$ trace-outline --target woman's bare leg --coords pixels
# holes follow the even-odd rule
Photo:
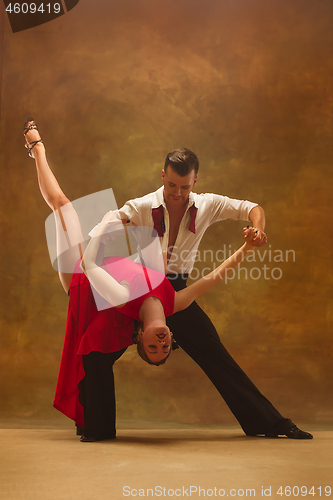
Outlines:
[[[72,205],[60,187],[58,182],[50,168],[47,161],[44,144],[39,141],[33,148],[31,152],[35,162],[39,186],[42,196],[55,215],[55,220],[57,236],[57,248],[59,277],[65,291],[68,292],[70,283],[72,276],[72,272],[64,272],[74,268],[75,263],[82,255],[81,243],[83,240],[80,223],[77,215]],[[32,129],[25,134],[27,144],[39,140],[40,136],[38,130]],[[71,247],[73,248],[71,253],[66,252],[66,256],[64,258],[64,251]],[[76,245],[72,247],[72,242]],[[28,122],[28,125],[33,122]]]

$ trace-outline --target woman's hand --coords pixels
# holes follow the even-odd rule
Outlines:
[[[120,218],[119,213],[117,210],[113,210],[115,211],[110,211],[105,214],[101,222],[99,223],[105,228],[116,225],[122,224],[122,222]]]
[[[256,227],[252,227],[248,226],[243,228],[243,236],[247,243],[254,246],[253,243],[254,239],[256,238],[258,233],[258,229]]]
[[[119,213],[116,209],[115,211],[110,211],[106,213],[101,221],[96,228],[92,238],[96,238],[100,237],[116,226],[121,226],[122,222],[120,218]]]
[[[265,233],[261,230],[254,226],[255,227],[246,226],[248,227],[243,228],[243,235],[246,241],[253,246],[258,247],[260,247],[264,245],[267,241],[267,237]]]

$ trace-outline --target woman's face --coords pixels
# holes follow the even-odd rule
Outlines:
[[[164,359],[169,353],[171,349],[172,340],[171,335],[170,329],[166,326],[149,326],[141,333],[142,343],[145,351],[149,359],[154,363],[158,362]]]

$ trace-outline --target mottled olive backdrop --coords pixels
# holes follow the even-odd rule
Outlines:
[[[331,0],[83,0],[66,15],[40,27],[13,34],[5,17],[2,24],[1,165],[1,307],[0,398],[2,425],[32,424],[39,418],[50,425],[71,425],[51,407],[62,346],[68,301],[51,266],[45,241],[44,222],[50,212],[39,193],[33,161],[26,154],[21,128],[26,116],[33,114],[40,127],[51,164],[67,196],[72,200],[112,186],[119,207],[128,199],[148,193],[160,186],[160,173],[166,152],[183,145],[194,150],[202,161],[196,192],[213,192],[256,201],[266,209],[268,243],[254,262],[245,264],[249,274],[215,289],[199,300],[216,325],[227,348],[262,391],[284,415],[313,426],[333,422],[332,381],[332,228],[333,4]],[[153,425],[174,423],[178,425],[227,425],[237,423],[203,372],[179,349],[165,366],[155,368],[144,364],[130,348],[116,365],[118,412],[120,425]],[[241,223],[229,221],[211,227],[203,241],[196,273],[217,263],[217,250],[234,248],[241,243]]]

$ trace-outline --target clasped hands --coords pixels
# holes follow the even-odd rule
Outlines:
[[[267,241],[267,237],[265,233],[261,230],[256,227],[252,227],[248,226],[243,228],[243,236],[247,242],[251,244],[252,246],[259,247],[263,246]]]

